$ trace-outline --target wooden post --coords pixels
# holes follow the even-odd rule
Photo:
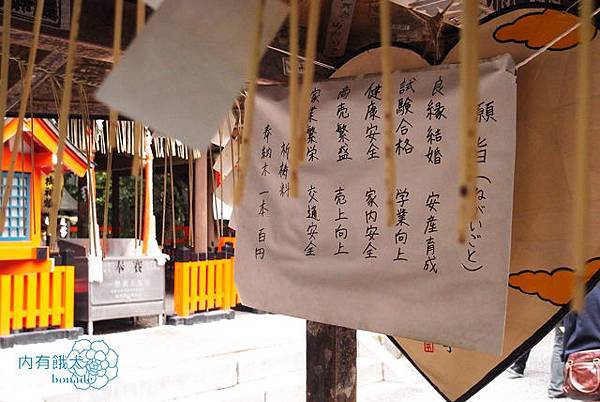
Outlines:
[[[120,213],[119,209],[120,199],[120,185],[119,187],[120,176],[113,174],[112,182],[111,185],[110,200],[105,200],[105,202],[112,202],[110,206],[111,215],[110,218],[110,225],[112,228],[112,238],[118,238],[120,234],[119,226],[120,222],[120,218],[119,217]]]
[[[212,166],[211,159],[207,157],[205,161],[207,165],[207,185],[206,189],[207,199],[207,211],[206,215],[207,221],[207,241],[208,247],[212,247],[218,244],[219,237],[218,233],[217,228],[218,223],[214,215],[213,203],[214,199],[213,192],[213,170]],[[210,148],[207,152],[211,152]],[[214,186],[216,189],[216,184]]]
[[[87,238],[89,235],[88,226],[89,224],[88,219],[88,213],[87,200],[84,198],[87,198],[89,194],[89,190],[87,187],[87,177],[77,177],[78,186],[77,203],[78,207],[77,236],[79,238]]]
[[[194,161],[194,167],[195,171],[194,176],[194,205],[193,209],[194,215],[194,248],[195,252],[207,252],[208,234],[208,218],[207,214],[208,210],[208,192],[207,159],[207,153],[204,152],[200,158]]]
[[[307,339],[306,382],[306,402],[356,402],[357,368],[356,370],[357,350],[356,330],[337,326],[324,324],[311,321],[307,321],[306,335]]]

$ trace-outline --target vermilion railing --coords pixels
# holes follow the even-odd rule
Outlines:
[[[228,258],[183,262],[175,262],[174,285],[174,304],[175,312],[180,316],[187,316],[192,313],[218,309],[227,310],[239,304],[240,300],[234,280],[234,256]]]
[[[15,330],[51,327],[73,328],[74,306],[74,266],[56,266],[52,272],[43,272],[12,274],[0,274],[0,336],[8,335]]]

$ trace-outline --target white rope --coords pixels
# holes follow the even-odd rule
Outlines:
[[[267,48],[281,53],[291,57],[292,55],[291,53],[285,50],[276,47],[268,44]],[[335,67],[318,61],[314,60],[313,64],[334,71],[337,69]],[[305,61],[306,59],[305,57],[298,55],[298,59]]]
[[[517,70],[524,66],[537,57],[549,49],[555,44],[564,38],[577,29],[581,26],[581,22],[578,22],[567,30],[549,42],[543,47],[533,54],[519,63],[515,66],[515,70]],[[591,16],[592,18],[600,12],[600,7],[593,12]]]

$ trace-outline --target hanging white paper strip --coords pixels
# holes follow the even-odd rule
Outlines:
[[[233,163],[237,164],[239,159],[238,157],[237,140],[232,140],[225,146],[223,150],[216,158],[216,160],[213,165],[213,169],[221,173],[220,171],[222,166],[223,170],[222,175],[229,175],[233,168]]]
[[[480,86],[477,196],[479,200],[479,218],[472,223],[467,245],[458,244],[459,83],[456,65],[394,74],[397,184],[394,227],[386,226],[383,141],[383,109],[379,76],[334,80],[314,85],[307,135],[306,159],[299,171],[300,198],[288,198],[288,90],[284,87],[264,87],[258,92],[249,171],[244,202],[236,213],[238,235],[236,279],[244,304],[264,310],[303,317],[311,320],[498,354],[502,348],[510,248],[516,121],[516,84],[509,56],[480,64]]]
[[[230,220],[233,212],[233,201],[234,195],[233,178],[233,174],[228,174],[230,175],[225,176],[222,182],[216,189],[214,193],[214,211],[215,217]],[[223,203],[223,214],[222,216],[220,210],[221,208],[221,200]],[[223,187],[222,192],[222,200],[221,197],[221,187]]]
[[[142,121],[148,126],[176,137],[192,147],[206,147],[244,85],[250,54],[250,40],[253,28],[252,23],[258,1],[240,0],[200,1],[196,0],[170,0],[163,3],[149,20],[141,35],[132,43],[96,95],[98,99],[130,118]],[[267,0],[262,45],[263,51],[279,28],[287,14],[288,6],[279,0]]]
[[[146,0],[146,4],[150,7],[155,10],[158,9],[163,2],[163,0]]]
[[[217,131],[213,136],[211,140],[211,143],[218,146],[219,145],[223,147],[229,142],[232,130],[235,126],[235,117],[231,111],[229,111]]]

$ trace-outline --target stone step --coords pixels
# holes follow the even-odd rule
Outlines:
[[[305,344],[305,323],[301,320],[275,315],[255,316],[242,313],[236,319],[193,326],[166,326],[105,335],[91,338],[104,340],[119,353],[119,373],[117,378],[100,391],[77,391],[72,384],[54,384],[50,379],[51,371],[17,370],[16,364],[20,356],[55,355],[68,353],[73,341],[57,341],[52,343],[21,346],[3,350],[0,354],[0,366],[10,368],[1,374],[0,389],[0,402],[58,402],[103,400],[120,401],[142,400],[161,401],[227,389],[233,395],[239,392],[243,395],[263,395],[263,402],[267,389],[271,389],[270,400],[277,400],[277,394],[287,401],[286,395],[296,389],[295,395],[304,395],[306,349]],[[367,384],[383,380],[386,373],[382,364],[385,360],[370,350],[366,350],[359,341],[358,349],[359,359],[358,379],[360,384]],[[269,382],[273,378],[279,378],[282,382],[267,387],[259,381]],[[247,392],[240,388],[249,384]]]
[[[381,381],[383,382],[379,382],[357,387],[357,401],[362,402],[401,402],[411,400],[409,396],[410,394],[407,389],[405,384],[400,383]]]
[[[242,352],[238,354],[238,381],[240,384],[287,373],[300,370],[305,370],[306,358],[306,344],[290,344]],[[375,364],[381,360],[366,354],[358,357],[359,367],[362,371],[358,375],[364,375],[366,381],[371,381],[372,376],[376,376],[378,381],[382,379],[383,368],[381,364]],[[381,373],[376,371],[374,367],[381,367]]]
[[[305,381],[305,345],[300,343],[288,344],[197,359],[184,360],[162,366],[133,370],[121,370],[118,377],[102,390],[91,392],[77,390],[70,384],[53,384],[40,387],[32,387],[26,391],[21,390],[13,395],[2,395],[0,400],[8,402],[25,401],[64,402],[107,400],[114,401],[149,400],[157,401],[166,400],[224,389],[229,389],[230,394],[252,395],[265,394],[269,389],[272,394],[285,393],[295,390],[302,395]],[[367,358],[359,358],[358,379],[360,383],[371,383],[383,380],[383,368],[381,362]],[[248,390],[238,391],[234,388],[239,388],[248,383]]]
[[[305,369],[306,351],[305,345],[301,343],[294,343],[296,344],[280,345],[275,347],[256,349],[238,353],[236,356],[237,365],[238,381],[241,384]]]
[[[225,389],[191,395],[181,398],[167,399],[167,401],[176,402],[284,402],[305,402],[306,378],[305,370],[299,370],[287,374],[271,376],[270,377],[244,383]],[[373,359],[365,358],[359,358],[357,362],[358,366],[357,376],[358,386],[362,387],[381,382],[383,378],[383,368],[381,363]]]
[[[157,401],[170,399],[174,397],[232,387],[237,384],[237,361],[230,356],[221,356],[203,359],[187,361],[165,367],[125,373],[113,381],[106,387],[100,390],[91,392],[87,391],[79,391],[72,388],[69,392],[46,396],[43,402],[76,402],[109,401],[113,402],[142,400],[147,401]]]

